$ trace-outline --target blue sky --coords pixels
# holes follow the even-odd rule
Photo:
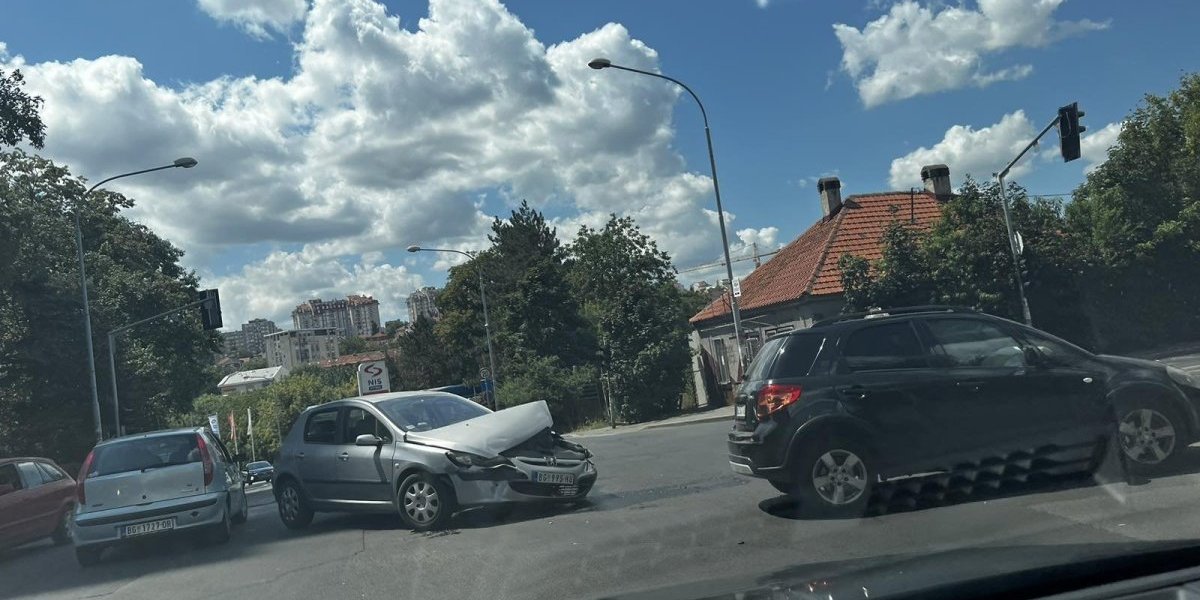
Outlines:
[[[20,67],[47,102],[48,154],[91,178],[192,153],[201,163],[195,172],[169,173],[116,186],[140,201],[132,215],[188,250],[189,265],[220,286],[235,320],[264,316],[285,320],[288,309],[309,296],[367,292],[384,301],[384,318],[400,316],[403,297],[417,285],[439,285],[451,261],[402,253],[408,243],[478,249],[488,221],[524,197],[557,219],[564,234],[611,211],[635,215],[684,268],[716,260],[720,245],[706,209],[712,206],[702,125],[693,104],[658,82],[617,71],[593,72],[582,63],[596,52],[656,69],[687,82],[703,98],[711,118],[725,208],[734,214],[735,252],[752,240],[770,248],[793,239],[819,217],[814,179],[836,173],[846,194],[908,188],[925,162],[949,163],[956,184],[967,171],[984,178],[1004,164],[1012,148],[1047,123],[1061,104],[1080,101],[1092,139],[1084,160],[1062,165],[1051,137],[1016,175],[1034,193],[1070,192],[1115,136],[1119,122],[1146,92],[1163,93],[1200,63],[1200,41],[1191,30],[1200,19],[1200,4],[1181,0],[1142,4],[1093,0],[993,0],[961,2],[685,0],[577,2],[442,0],[427,32],[418,20],[432,16],[427,1],[384,2],[406,33],[390,29],[370,1],[306,3],[302,0],[62,2],[12,0],[0,24],[0,68]]]

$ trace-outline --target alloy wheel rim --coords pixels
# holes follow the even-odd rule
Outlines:
[[[1162,412],[1148,408],[1140,408],[1128,412],[1119,423],[1118,432],[1122,449],[1129,459],[1143,464],[1154,465],[1163,462],[1174,450],[1176,442],[1176,433],[1172,423]]]
[[[417,481],[406,488],[402,499],[403,509],[408,517],[419,524],[426,524],[437,518],[441,508],[440,497],[435,487],[426,481]]]
[[[867,471],[864,463],[855,453],[846,450],[835,449],[827,452],[819,457],[812,469],[812,485],[821,498],[830,504],[837,506],[850,504],[858,500],[866,490],[867,482]]]
[[[289,486],[284,489],[282,496],[283,502],[279,505],[285,519],[291,521],[296,519],[299,511],[299,497],[294,487]]]

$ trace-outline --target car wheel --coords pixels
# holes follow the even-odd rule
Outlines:
[[[799,498],[804,509],[820,515],[835,517],[858,517],[865,513],[876,473],[871,454],[865,446],[852,438],[835,435],[826,435],[814,440],[803,448],[796,458],[796,483],[791,494]]]
[[[70,524],[72,510],[69,506],[63,513],[59,520],[58,525],[51,535],[51,539],[55,545],[64,545],[71,541]]]
[[[242,505],[239,511],[233,515],[231,522],[236,525],[244,524],[248,518],[248,498],[245,493],[245,488],[243,485],[242,492]]]
[[[441,528],[448,522],[455,508],[451,491],[441,482],[427,473],[419,472],[408,476],[398,488],[396,501],[402,520],[416,531],[428,531]]]
[[[232,519],[230,513],[230,507],[228,502],[222,514],[221,522],[212,527],[209,532],[208,541],[214,544],[222,544],[226,543],[231,539],[232,531]]]
[[[89,567],[98,563],[102,557],[103,548],[85,546],[83,547],[75,547],[75,555],[78,563],[83,567]]]
[[[1151,474],[1169,470],[1183,454],[1182,450],[1186,447],[1184,423],[1174,408],[1164,402],[1154,399],[1125,401],[1118,404],[1118,424],[1117,439],[1129,466],[1135,473]]]
[[[287,528],[297,530],[308,526],[313,518],[313,512],[309,506],[301,490],[295,481],[288,479],[283,482],[278,493],[278,507],[281,520]]]

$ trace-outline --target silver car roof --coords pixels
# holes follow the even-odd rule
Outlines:
[[[105,440],[95,445],[99,447],[134,440],[186,433],[198,433],[207,428],[199,425],[191,427],[175,428],[142,433],[132,434]]]

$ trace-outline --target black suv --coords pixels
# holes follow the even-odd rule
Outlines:
[[[1200,382],[1184,371],[1152,361],[1094,354],[1034,328],[962,307],[908,307],[826,320],[812,327],[768,339],[750,366],[736,397],[735,423],[728,440],[730,465],[735,473],[766,478],[779,490],[800,499],[807,509],[828,514],[862,514],[875,481],[929,472],[1003,472],[1005,468],[1026,474],[1053,474],[1097,468],[1115,431],[1130,468],[1147,474],[1162,470],[1180,456],[1186,446],[1200,437]]]

